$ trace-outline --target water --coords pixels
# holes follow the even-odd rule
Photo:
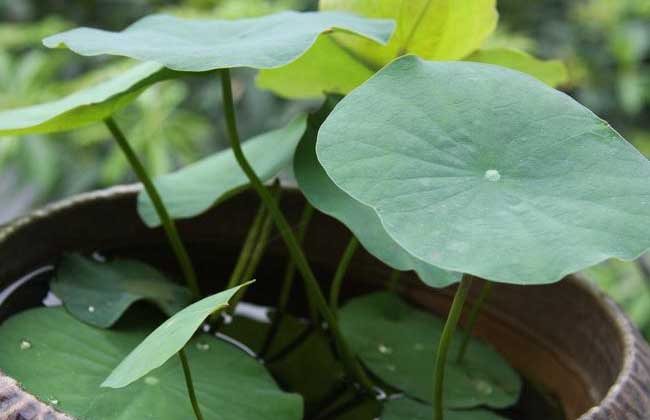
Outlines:
[[[214,333],[211,325],[205,323],[200,329],[236,346],[264,364],[280,386],[289,391],[302,393],[305,401],[305,420],[373,420],[381,415],[381,399],[394,397],[399,394],[381,394],[379,398],[362,395],[357,388],[345,380],[345,376],[328,338],[321,329],[315,328],[300,314],[307,314],[303,299],[293,299],[289,309],[290,314],[276,315],[271,305],[277,297],[277,285],[260,281],[245,295],[250,301],[240,303],[233,315],[228,317],[220,326],[220,332]],[[0,292],[0,323],[15,313],[36,306],[56,306],[62,303],[51,293],[48,286],[53,274],[54,266],[44,266],[17,280]],[[518,405],[498,413],[505,417],[514,420],[565,420],[558,403],[533,384],[526,381]],[[200,276],[207,278],[228,278],[230,263],[216,267],[220,273],[214,273],[214,256],[211,251],[202,258],[195,258],[195,263]],[[284,261],[270,259],[263,262],[261,272],[269,273],[280,279],[284,268]],[[164,264],[155,264],[160,256],[155,252],[139,250],[137,257],[167,270]],[[492,392],[491,384],[478,380],[476,386],[479,391],[488,394]],[[29,351],[33,348],[29,338],[25,336],[17,345],[24,351]],[[201,341],[196,344],[197,350],[206,351],[210,349],[210,342]],[[158,385],[159,379],[150,375],[142,380],[148,385]],[[387,355],[392,353],[393,349],[382,344],[377,347],[377,351]],[[270,324],[277,316],[281,321],[274,335]],[[298,281],[293,296],[304,296]],[[224,286],[217,284],[205,293],[214,293]],[[59,400],[53,396],[47,399],[51,405],[59,405]],[[107,258],[104,254],[94,253],[93,258],[100,260]],[[423,343],[414,343],[414,349],[424,349]],[[89,305],[88,312],[94,312],[96,307]],[[386,366],[390,370],[396,370],[397,366]]]

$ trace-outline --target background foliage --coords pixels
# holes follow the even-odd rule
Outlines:
[[[499,0],[500,23],[497,32],[486,42],[491,46],[515,46],[544,58],[561,58],[567,65],[571,80],[562,88],[609,122],[646,155],[650,157],[650,3],[646,0],[541,0],[530,2]],[[0,0],[0,110],[52,99],[91,83],[131,63],[101,57],[89,60],[64,50],[46,51],[39,42],[43,37],[75,26],[94,26],[109,29],[120,29],[146,14],[163,11],[183,16],[232,18],[267,14],[284,9],[311,10],[317,7],[317,0]],[[118,150],[113,147],[103,126],[97,125],[75,132],[52,135],[45,139],[30,138],[20,142],[0,141],[0,225],[35,206],[83,191],[135,180]],[[226,146],[221,119],[218,78],[168,81],[154,86],[117,116],[149,170],[156,175],[168,172]],[[650,259],[643,258],[635,263],[609,262],[588,270],[588,276],[594,279],[622,304],[646,334],[650,336]],[[297,111],[315,105],[309,102],[288,102],[255,88],[252,71],[237,71],[234,75],[235,94],[244,138],[284,125]]]

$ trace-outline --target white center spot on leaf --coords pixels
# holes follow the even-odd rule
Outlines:
[[[486,171],[485,170],[484,178],[489,181],[494,182],[500,181],[501,177],[501,176],[498,170],[494,169],[490,169]]]
[[[153,376],[146,376],[144,380],[145,384],[150,385],[156,385],[159,383],[159,379]]]
[[[90,305],[91,306],[88,306],[87,310],[89,311],[87,312],[94,313],[96,309],[94,306]]]

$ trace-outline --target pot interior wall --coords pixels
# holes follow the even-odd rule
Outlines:
[[[581,282],[566,279],[556,285],[519,287],[507,285],[497,285],[477,326],[477,333],[491,343],[529,380],[555,395],[562,403],[568,419],[576,419],[603,398],[616,380],[623,362],[624,346],[610,306],[596,297],[596,293]],[[74,206],[56,207],[33,217],[0,239],[0,290],[19,277],[39,267],[53,262],[62,252],[131,249],[136,254],[147,254],[144,250],[164,243],[163,232],[146,228],[137,217],[133,188],[123,188],[96,196],[91,200],[80,200]],[[205,252],[206,247],[214,249],[210,263],[217,265],[226,264],[237,251],[259,204],[253,194],[241,194],[200,217],[179,224],[182,235],[191,246],[204,248],[200,255],[211,255]],[[350,233],[340,224],[323,214],[317,214],[309,227],[305,245],[310,259],[324,279],[329,279]],[[388,269],[364,252],[358,252],[354,259],[343,294],[344,299],[381,287],[390,274]],[[402,276],[405,281],[404,296],[416,305],[439,314],[446,314],[454,288],[435,291],[426,287],[413,276]],[[297,221],[303,206],[302,197],[288,190],[283,197],[283,206],[290,220]],[[287,252],[276,233],[269,248],[268,257],[284,264]],[[225,283],[225,279],[213,279],[200,273],[205,291],[216,291]],[[175,271],[174,258],[169,254],[166,269]],[[262,301],[272,296],[262,292],[252,294]],[[476,281],[470,298],[476,295],[478,286]],[[299,311],[303,309],[298,305],[292,309]]]

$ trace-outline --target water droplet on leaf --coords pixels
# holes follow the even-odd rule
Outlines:
[[[485,172],[484,178],[489,181],[496,182],[500,180],[501,176],[498,170],[492,169],[490,169]]]
[[[32,343],[29,341],[25,339],[24,339],[22,340],[21,340],[19,345],[21,350],[28,350],[32,348]]]
[[[396,370],[396,366],[391,364],[392,365],[387,365],[387,367],[386,367],[389,371],[394,372]]]
[[[48,403],[52,405],[57,406],[59,404],[59,400],[57,398],[53,397],[49,397],[48,399]]]
[[[94,313],[96,309],[94,306],[90,305],[91,306],[88,306],[87,310],[89,311],[87,312]]]
[[[150,385],[156,385],[159,383],[159,379],[153,376],[146,376],[144,380],[145,384]]]
[[[198,341],[196,345],[196,348],[201,351],[206,351],[210,349],[210,344],[207,343],[202,341]]]
[[[487,395],[488,395],[492,394],[493,390],[493,388],[491,384],[484,380],[478,379],[474,381],[474,385],[477,391],[482,394]]]
[[[392,349],[382,344],[379,344],[378,349],[380,353],[385,354],[390,354],[394,351]]]

